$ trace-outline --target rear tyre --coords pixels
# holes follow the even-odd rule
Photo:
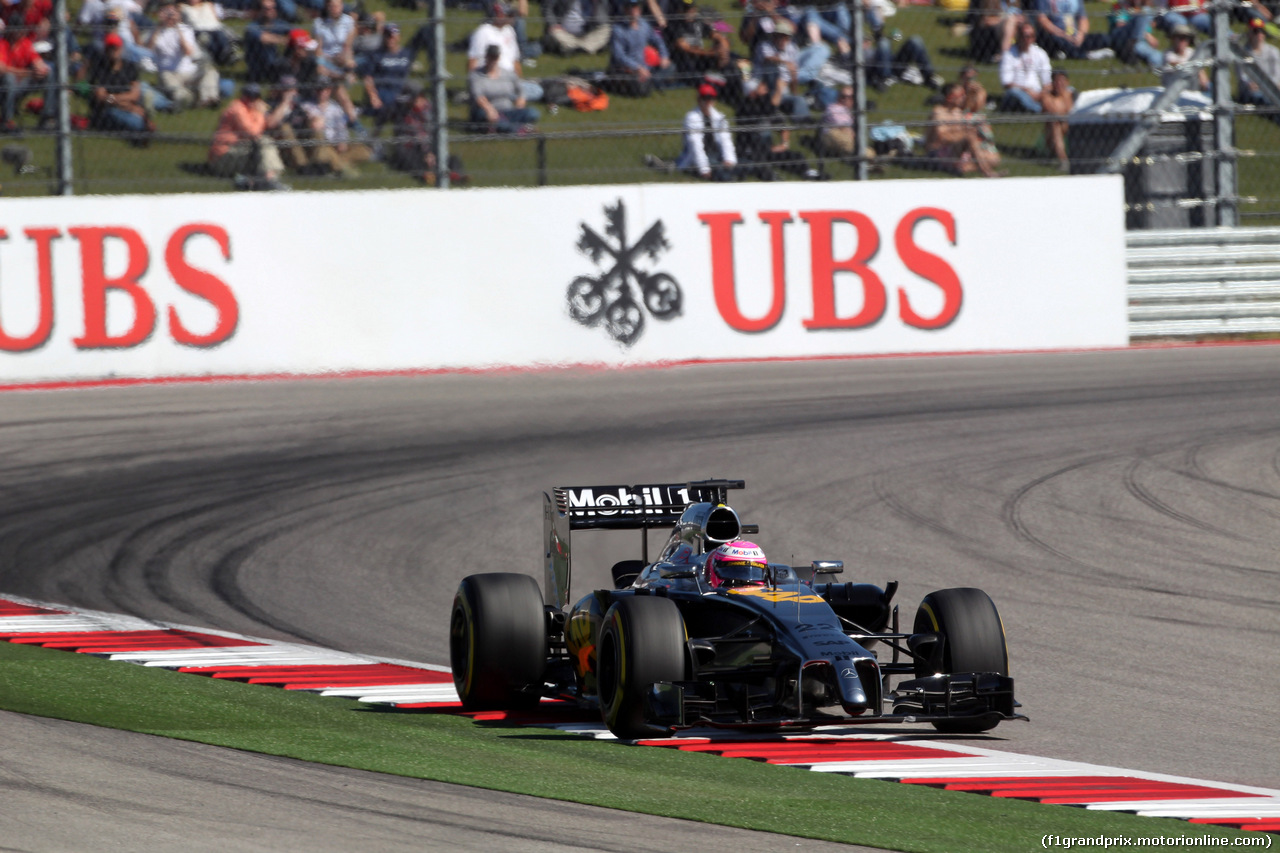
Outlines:
[[[915,633],[935,632],[943,636],[942,673],[989,672],[1008,675],[1008,654],[1003,626],[995,605],[986,593],[976,588],[954,588],[932,592],[923,599],[916,616],[913,629]],[[997,723],[985,720],[969,720],[962,718],[932,723],[937,730],[949,733],[975,733],[993,729]],[[915,671],[917,678],[934,674],[926,664],[916,660]]]
[[[545,610],[538,584],[529,576],[512,573],[492,573],[468,576],[461,583],[454,599],[451,616],[450,657],[455,686],[465,710],[486,710],[530,707],[538,704],[548,652]]]
[[[654,682],[683,681],[685,674],[685,645],[687,637],[683,619],[676,605],[664,597],[628,596],[619,599],[607,611],[602,623],[597,651],[597,682],[603,719],[610,731],[620,739],[634,739],[667,731],[649,723],[645,716],[644,696]]]

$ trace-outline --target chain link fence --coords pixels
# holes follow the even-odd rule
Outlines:
[[[1280,217],[1280,54],[1272,44],[1280,35],[1264,2],[1227,0],[1171,8],[1085,2],[1079,16],[1058,14],[1069,2],[1018,7],[1016,0],[944,0],[942,6],[826,3],[786,6],[772,0],[642,1],[548,0],[509,10],[524,54],[516,66],[524,99],[490,111],[471,99],[468,50],[490,11],[477,5],[425,8],[367,0],[362,7],[324,10],[322,0],[234,0],[215,11],[209,3],[139,5],[131,0],[76,0],[67,7],[65,31],[46,0],[20,0],[8,9],[0,59],[6,139],[0,140],[0,185],[5,195],[449,186],[527,186],[719,179],[753,181],[1063,175],[1112,171],[1124,174],[1130,228],[1270,223]],[[265,111],[266,128],[251,145],[235,114],[240,100]],[[604,31],[617,24],[643,73],[614,59]],[[184,51],[183,21],[198,49]],[[59,92],[66,93],[67,115],[58,116]]]

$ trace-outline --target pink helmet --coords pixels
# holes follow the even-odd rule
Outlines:
[[[710,553],[707,560],[708,580],[712,587],[730,587],[762,585],[766,582],[767,557],[761,548],[753,542],[737,540],[719,546]]]

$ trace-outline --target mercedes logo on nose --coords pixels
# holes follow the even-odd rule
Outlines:
[[[847,678],[856,677],[856,672],[851,668],[845,668],[841,671],[840,676],[842,678]]]

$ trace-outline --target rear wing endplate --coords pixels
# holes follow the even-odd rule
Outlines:
[[[545,603],[562,609],[568,603],[571,569],[571,531],[587,529],[613,530],[632,529],[644,530],[674,525],[689,504],[705,502],[718,504],[726,503],[727,491],[745,488],[745,481],[712,479],[682,483],[554,487],[552,496],[544,493],[544,519]]]

